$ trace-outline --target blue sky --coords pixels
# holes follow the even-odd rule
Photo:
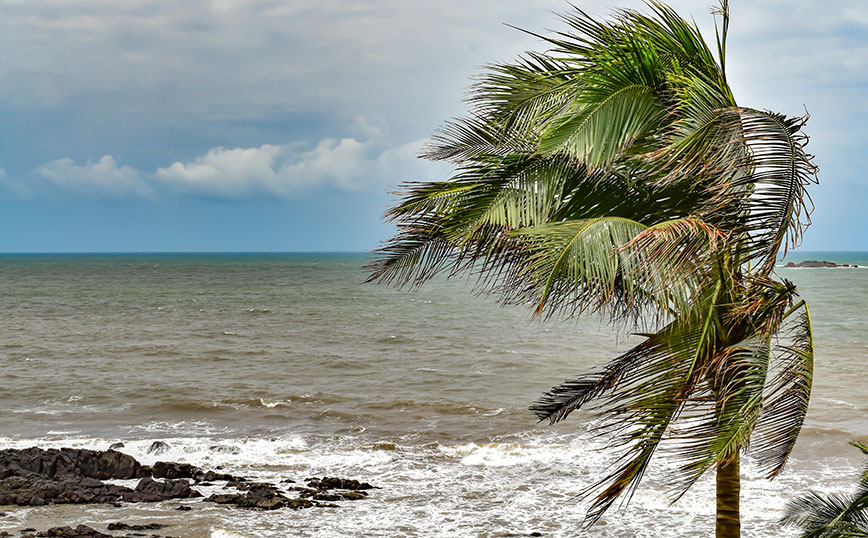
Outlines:
[[[561,28],[555,13],[569,10],[567,2],[542,0],[516,2],[380,0],[376,1],[250,0],[175,1],[153,0],[8,0],[0,5],[0,220],[0,252],[225,251],[367,250],[392,233],[379,217],[392,199],[388,192],[401,181],[444,179],[449,168],[415,158],[420,146],[445,119],[464,113],[463,94],[472,77],[485,63],[512,59],[523,50],[544,50],[544,43],[503,25],[507,23],[536,31]],[[732,19],[727,67],[739,103],[795,115],[810,110],[810,149],[821,169],[820,185],[811,191],[816,208],[803,250],[868,250],[868,150],[868,7],[863,0],[731,0]],[[678,0],[670,3],[682,14],[692,14],[710,41],[713,30],[708,0]],[[579,0],[573,3],[598,16],[616,7],[640,7],[639,1]]]

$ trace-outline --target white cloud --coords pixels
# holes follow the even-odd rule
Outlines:
[[[269,145],[247,148],[215,148],[187,163],[176,162],[165,168],[157,168],[156,178],[181,190],[220,197],[237,198],[262,194],[285,197],[307,190],[319,188],[334,188],[346,191],[354,191],[373,186],[380,187],[410,179],[431,179],[443,171],[441,166],[420,161],[417,157],[422,141],[409,142],[395,147],[383,148],[377,137],[362,141],[353,137],[323,139],[311,149],[304,149],[300,144]],[[371,134],[381,132],[366,123]]]
[[[77,165],[72,159],[66,158],[60,159],[44,164],[36,169],[35,174],[55,186],[71,191],[96,196],[122,197],[131,195],[147,197],[153,193],[153,189],[144,181],[138,171],[126,165],[119,167],[114,158],[109,155],[104,155],[96,163],[89,161],[84,165]]]
[[[386,188],[407,180],[431,180],[444,177],[450,167],[442,163],[433,163],[417,158],[424,140],[394,144],[383,139],[390,126],[380,118],[370,120],[358,115],[349,130],[358,135],[339,138],[325,138],[315,143],[299,142],[280,144],[264,144],[257,147],[214,147],[189,161],[178,161],[150,172],[119,164],[111,154],[81,165],[70,158],[57,159],[37,167],[26,181],[8,176],[0,167],[0,191],[6,196],[21,198],[49,195],[58,189],[100,197],[151,197],[158,193],[179,195],[190,194],[229,199],[235,199],[265,196],[288,198],[315,191],[371,192],[382,193]]]

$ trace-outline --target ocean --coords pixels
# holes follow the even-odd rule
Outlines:
[[[344,254],[198,254],[0,255],[0,448],[69,447],[104,449],[116,441],[141,462],[179,461],[270,482],[319,476],[351,477],[378,486],[367,500],[344,502],[340,508],[253,512],[190,499],[152,504],[24,507],[0,506],[0,531],[84,524],[103,530],[109,521],[170,523],[161,533],[182,537],[415,537],[576,536],[587,505],[575,496],[602,474],[614,455],[589,435],[590,419],[577,413],[559,425],[538,424],[526,407],[554,384],[603,364],[635,339],[597,319],[533,321],[526,307],[501,307],[494,297],[473,294],[473,281],[438,279],[413,292],[364,282],[365,253]],[[776,524],[787,501],[808,491],[849,492],[854,488],[864,461],[848,441],[868,438],[868,386],[865,376],[868,347],[868,269],[777,269],[778,275],[794,281],[811,307],[816,343],[816,370],[810,412],[788,467],[772,482],[759,478],[749,461],[744,464],[742,515],[744,536],[795,536]],[[660,487],[668,462],[659,461],[626,507],[612,511],[585,535],[593,537],[709,536],[714,524],[713,479],[708,475],[674,505]],[[868,253],[795,253],[790,259],[824,259],[868,266]],[[146,451],[156,439],[170,445],[159,457]],[[176,511],[178,504],[189,504],[191,512]]]

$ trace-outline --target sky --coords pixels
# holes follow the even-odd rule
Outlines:
[[[401,181],[446,179],[449,167],[416,158],[421,147],[443,121],[466,112],[465,89],[485,64],[512,60],[525,50],[546,50],[545,43],[506,24],[538,32],[565,28],[556,15],[573,9],[563,0],[492,1],[340,0],[0,0],[0,237],[0,252],[347,251],[371,250],[394,231],[380,216],[395,199],[391,193]],[[868,250],[868,129],[868,4],[863,0],[732,0],[727,60],[728,75],[739,104],[798,116],[809,110],[809,149],[820,168],[820,184],[810,191],[816,208],[801,250]],[[669,4],[683,15],[693,17],[711,43],[714,39],[710,0],[674,0]],[[642,8],[638,0],[574,0],[575,6],[604,17],[617,7]]]

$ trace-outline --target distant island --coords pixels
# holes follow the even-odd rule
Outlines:
[[[821,261],[813,260],[806,260],[798,263],[789,262],[783,267],[792,268],[797,268],[801,267],[808,268],[829,268],[850,267],[857,268],[860,266],[853,264],[837,264],[837,263],[825,260]]]

